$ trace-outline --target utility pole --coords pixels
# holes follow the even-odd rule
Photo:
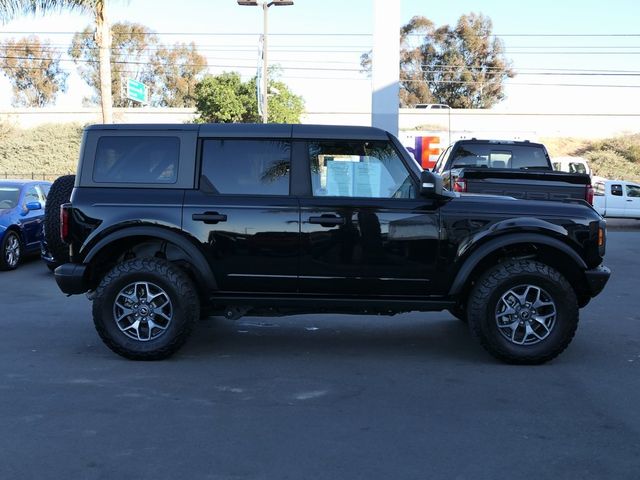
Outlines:
[[[242,6],[261,6],[263,10],[263,34],[262,41],[263,45],[262,52],[262,99],[258,98],[259,102],[261,99],[262,121],[264,123],[268,123],[268,9],[272,6],[289,6],[294,4],[294,0],[275,0],[258,2],[257,0],[237,0],[237,3]]]
[[[263,11],[263,43],[262,58],[263,62],[262,69],[263,73],[262,78],[262,122],[266,124],[268,121],[268,12],[269,4],[265,1],[262,5]]]

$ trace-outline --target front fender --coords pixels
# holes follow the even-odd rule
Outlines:
[[[570,246],[566,243],[550,235],[538,232],[527,232],[523,233],[506,233],[490,239],[482,237],[485,241],[480,245],[472,243],[466,246],[464,252],[468,254],[467,258],[461,260],[462,264],[458,270],[454,280],[449,291],[450,296],[457,295],[461,292],[467,280],[475,268],[483,259],[500,249],[510,245],[525,244],[537,244],[549,246],[563,253],[574,262],[579,269],[584,271],[588,269],[587,265],[580,255]]]
[[[463,258],[474,248],[493,238],[507,234],[530,233],[548,236],[565,238],[569,238],[569,233],[566,228],[537,218],[527,217],[517,217],[494,223],[488,228],[475,233],[460,243],[456,256],[457,259]]]
[[[129,226],[110,233],[95,243],[88,251],[84,257],[83,263],[90,264],[95,257],[106,247],[116,241],[129,237],[149,237],[163,240],[172,243],[185,252],[189,259],[189,261],[195,268],[195,272],[198,277],[199,284],[207,289],[217,290],[217,284],[209,263],[201,250],[185,236],[170,229],[157,226]]]

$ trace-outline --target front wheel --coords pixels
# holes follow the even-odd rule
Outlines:
[[[578,307],[575,292],[565,278],[554,269],[540,262],[529,260],[514,260],[497,265],[485,273],[476,284],[469,299],[468,318],[471,331],[477,337],[484,348],[495,357],[508,363],[519,364],[540,364],[555,358],[569,345],[575,333],[578,323]]]
[[[126,261],[117,265],[104,277],[96,291],[93,306],[93,318],[96,329],[105,344],[116,353],[127,358],[137,360],[156,360],[169,357],[181,347],[188,337],[199,315],[199,300],[194,284],[184,272],[166,260],[155,258],[139,258]]]
[[[449,308],[448,310],[451,314],[453,316],[457,319],[464,323],[468,323],[467,312],[463,305],[459,303],[454,306]]]

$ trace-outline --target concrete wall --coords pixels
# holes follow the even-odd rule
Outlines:
[[[82,108],[73,110],[54,108],[23,108],[21,109],[13,109],[0,112],[0,123],[7,123],[25,128],[28,128],[49,123],[78,123],[82,124],[101,123],[102,119],[100,108]],[[189,108],[114,108],[114,122],[121,123],[183,123],[192,122],[195,117],[195,109]]]
[[[601,114],[573,112],[556,113],[552,112],[503,112],[492,110],[438,110],[430,111],[411,109],[401,109],[399,119],[400,131],[415,129],[448,132],[451,125],[451,139],[473,136],[487,138],[518,138],[534,140],[540,137],[568,136],[597,138],[627,133],[640,133],[640,113],[634,114],[607,113]],[[100,111],[96,108],[85,108],[71,111],[52,108],[43,109],[16,109],[0,112],[0,122],[9,123],[23,127],[30,127],[46,123],[98,123],[100,119]],[[132,108],[126,109],[114,109],[114,118],[116,122],[131,123],[180,123],[191,122],[195,117],[194,109]],[[320,113],[309,112],[303,116],[303,123],[355,125],[371,125],[371,111],[354,113],[344,112]]]
[[[452,140],[463,137],[494,138],[517,138],[534,140],[540,137],[560,137],[569,136],[591,138],[598,138],[628,133],[640,133],[640,113],[634,114],[602,114],[571,112],[561,113],[529,112],[504,112],[489,110],[466,110],[462,109],[425,111],[420,109],[400,109],[400,131],[415,129],[448,132],[450,127]],[[351,125],[369,125],[369,112],[361,113],[309,113],[305,115],[304,123],[335,123]]]

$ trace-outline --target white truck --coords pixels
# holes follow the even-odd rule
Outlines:
[[[606,180],[594,182],[594,201],[593,206],[603,217],[614,218],[640,219],[640,185],[635,183],[619,180]]]
[[[590,175],[592,173],[587,160],[581,157],[564,156],[562,157],[554,157],[551,159],[554,170],[567,172],[572,173],[581,173]]]

